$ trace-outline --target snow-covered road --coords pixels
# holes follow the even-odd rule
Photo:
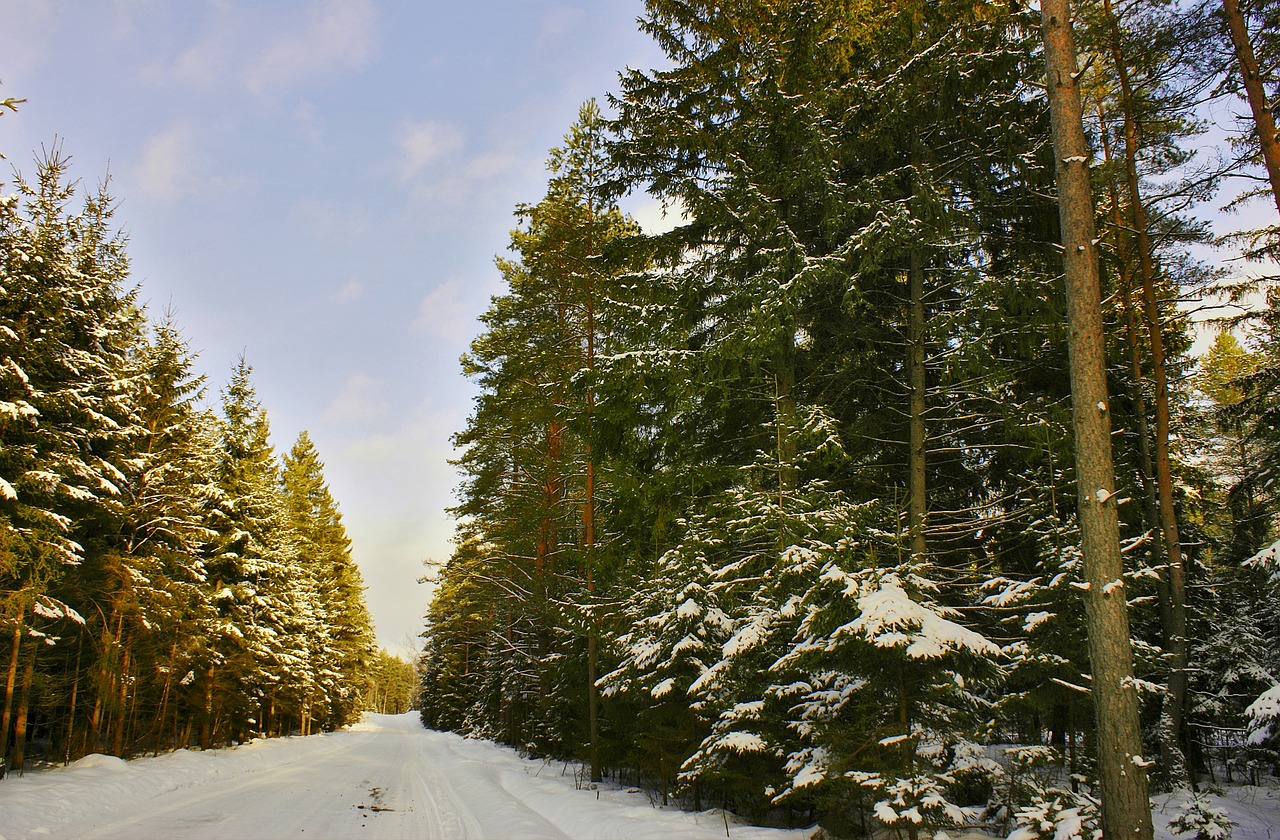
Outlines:
[[[0,840],[43,837],[110,838],[495,838],[636,838],[723,838],[727,829],[720,814],[694,814],[653,808],[642,792],[578,790],[562,765],[524,760],[497,745],[424,730],[414,714],[393,716],[371,715],[349,730],[317,736],[257,741],[231,750],[179,753],[129,762],[94,755],[65,768],[0,781]],[[730,825],[731,838],[798,840],[806,834]]]

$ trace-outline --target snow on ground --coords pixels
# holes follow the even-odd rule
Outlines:
[[[1209,805],[1226,811],[1236,824],[1232,830],[1232,840],[1280,840],[1280,787],[1231,786],[1219,793],[1208,794]],[[1169,831],[1168,824],[1180,811],[1190,797],[1185,790],[1173,793],[1159,795],[1154,798],[1153,820],[1156,840],[1186,840],[1192,836],[1187,834],[1176,836]]]
[[[631,840],[726,837],[726,824],[720,812],[693,813],[654,808],[643,792],[578,790],[561,765],[521,759],[512,751],[490,743],[422,729],[415,713],[397,716],[371,714],[351,729],[322,735],[255,741],[235,748],[204,752],[186,751],[128,762],[93,754],[67,767],[0,781],[0,840],[53,837],[100,838],[425,838],[511,838],[613,838]],[[730,823],[730,837],[745,840],[801,840],[810,832],[770,830]]]
[[[371,714],[348,730],[321,735],[256,741],[231,749],[202,752],[183,751],[129,762],[94,754],[66,767],[0,781],[0,840],[27,838],[114,838],[184,840],[203,838],[413,838],[419,840],[554,838],[615,838],[619,840],[670,840],[726,837],[726,823],[721,812],[692,813],[653,807],[645,793],[611,789],[578,790],[571,767],[520,758],[511,750],[491,743],[423,729],[415,713],[397,716]],[[1225,809],[1237,823],[1233,840],[1280,840],[1280,787],[1233,787],[1210,797],[1210,804]],[[742,825],[729,820],[729,840],[803,840],[811,831],[783,831]],[[1154,817],[1157,840],[1169,840],[1168,821],[1178,812],[1186,795],[1157,796]],[[983,835],[971,832],[959,836],[972,839]]]

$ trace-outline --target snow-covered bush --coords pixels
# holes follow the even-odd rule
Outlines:
[[[1031,804],[1019,810],[1015,816],[1017,827],[1009,836],[1007,840],[1065,840],[1102,838],[1102,834],[1099,828],[1099,814],[1097,803],[1088,797],[1059,790],[1035,796]]]
[[[1276,684],[1262,694],[1245,710],[1249,720],[1248,743],[1252,745],[1264,745],[1273,744],[1280,739],[1280,684]]]
[[[1178,814],[1169,821],[1169,830],[1175,835],[1190,835],[1195,840],[1231,840],[1234,823],[1225,810],[1210,805],[1208,797],[1203,794],[1196,794],[1182,806]]]

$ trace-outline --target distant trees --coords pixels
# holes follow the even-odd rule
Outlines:
[[[1280,536],[1272,495],[1271,314],[1262,314],[1234,348],[1223,338],[1199,378],[1191,375],[1191,329],[1177,299],[1220,279],[1187,250],[1208,237],[1190,214],[1241,161],[1195,157],[1196,106],[1226,83],[1227,66],[1199,47],[1221,37],[1205,9],[1153,2],[1040,5],[1079,33],[1081,64],[1049,73],[1083,89],[1075,148],[1053,149],[1040,15],[1018,3],[649,2],[640,24],[668,53],[664,70],[626,70],[607,121],[586,110],[566,142],[590,134],[607,153],[566,204],[567,150],[555,151],[548,197],[522,212],[511,261],[498,261],[509,292],[496,298],[464,365],[481,390],[460,444],[460,538],[429,609],[421,667],[424,721],[640,776],[666,799],[725,804],[762,821],[819,822],[836,835],[925,836],[975,818],[1024,838],[1101,824],[1112,834],[1145,824],[1145,768],[1158,786],[1189,784],[1213,762],[1201,733],[1223,726],[1271,735],[1275,655],[1262,640],[1278,632],[1270,561],[1249,558]],[[598,213],[624,192],[643,188],[680,216],[672,231],[646,236],[624,222],[607,238]],[[1053,194],[1057,166],[1092,188],[1062,217]],[[1062,287],[1062,240],[1095,279]],[[1249,6],[1253,41],[1268,40],[1266,3]],[[1081,312],[1094,311],[1092,344],[1080,345]]]
[[[4,688],[0,751],[20,771],[29,743],[39,743],[45,756],[67,759],[98,750],[123,756],[198,743],[206,747],[251,737],[330,729],[355,719],[362,707],[375,651],[358,572],[319,458],[305,433],[281,464],[268,440],[268,420],[254,393],[248,364],[241,360],[224,392],[220,414],[203,407],[204,381],[192,372],[193,356],[170,317],[151,327],[129,284],[125,242],[112,227],[113,201],[103,188],[82,198],[59,149],[39,161],[33,181],[17,180],[16,194],[0,199],[0,623]]]

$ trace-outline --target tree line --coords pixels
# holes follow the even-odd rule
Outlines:
[[[427,725],[493,737],[534,754],[582,759],[594,780],[623,772],[690,806],[724,805],[764,823],[820,824],[837,837],[890,829],[912,838],[972,821],[1021,837],[1072,836],[1099,825],[1098,793],[1115,767],[1167,790],[1225,774],[1274,772],[1278,755],[1280,527],[1280,296],[1266,270],[1229,273],[1204,253],[1278,257],[1280,223],[1215,240],[1201,217],[1219,201],[1277,206],[1274,121],[1280,4],[1156,2],[1025,3],[647,0],[640,25],[667,53],[665,70],[625,70],[606,111],[589,102],[550,161],[547,195],[517,209],[509,256],[496,260],[507,290],[494,298],[462,366],[480,390],[458,445],[458,538],[427,614],[420,704]],[[1064,242],[1093,262],[1100,395],[1072,404],[1077,311],[1063,284]],[[1105,644],[1129,660],[1114,681],[1140,740],[1123,755],[1092,713]],[[1073,87],[1085,148],[1056,152],[1049,123],[1055,84]],[[1107,509],[1119,575],[1094,579],[1085,510]],[[675,215],[671,231],[646,234],[617,207],[621,196],[644,189]],[[1095,232],[1072,240],[1055,169],[1085,177],[1083,216]],[[1071,21],[1080,64],[1053,68],[1050,33]],[[1204,358],[1192,358],[1195,306],[1222,328]],[[1202,116],[1210,106],[1235,106],[1243,118],[1217,143]],[[1101,449],[1079,432],[1082,416],[1114,451],[1101,479],[1083,472]],[[1103,602],[1119,608],[1130,633],[1085,632]]]
[[[255,737],[318,731],[342,726],[379,698],[374,637],[350,543],[316,449],[305,431],[282,458],[271,447],[268,417],[253,388],[250,366],[242,357],[220,395],[220,408],[206,407],[206,380],[193,370],[194,356],[170,314],[151,323],[131,286],[125,239],[113,225],[114,202],[104,186],[90,192],[69,176],[67,159],[57,146],[38,160],[34,179],[17,176],[12,193],[0,198],[0,638],[0,676],[4,685],[0,753],[18,771],[34,749],[46,760],[66,761],[94,751],[122,756],[197,745],[207,748]]]

